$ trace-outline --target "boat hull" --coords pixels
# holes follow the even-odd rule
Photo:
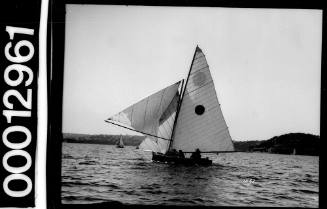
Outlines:
[[[115,147],[120,148],[124,148],[124,146],[118,145]]]
[[[186,158],[182,158],[174,156],[169,156],[159,153],[153,153],[152,156],[152,161],[158,163],[176,164],[185,165],[196,165],[207,166],[212,165],[212,160],[210,160],[207,158],[196,159]]]

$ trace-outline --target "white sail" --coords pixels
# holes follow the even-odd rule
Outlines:
[[[158,138],[150,136],[149,136],[141,143],[140,147],[144,150],[151,150],[155,152],[166,153],[169,147],[170,140],[164,140],[167,139],[171,139],[172,132],[176,114],[177,106],[179,99],[180,95],[177,91],[176,94],[167,108],[163,113],[157,122],[157,136],[161,138]]]
[[[123,139],[122,141],[122,136],[121,134],[119,144],[120,146],[124,146]]]
[[[128,127],[132,127],[134,130],[138,131],[147,135],[147,138],[140,144],[140,148],[147,150],[152,150],[152,151],[165,153],[167,151],[172,132],[175,115],[176,115],[177,103],[179,96],[178,90],[181,82],[180,81],[168,87],[157,92],[135,104],[134,104],[108,119],[110,121],[118,122]]]
[[[218,100],[213,82],[206,59],[201,49],[197,47],[195,53],[192,63],[181,104],[176,126],[174,131],[173,140],[171,148],[185,152],[194,152],[198,147],[201,152],[209,152],[234,151],[234,147],[225,121]]]
[[[149,136],[145,138],[139,146],[139,148],[145,151],[147,151],[160,152],[160,148],[157,143],[155,138],[150,136]]]

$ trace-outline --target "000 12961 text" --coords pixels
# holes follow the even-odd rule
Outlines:
[[[12,88],[6,91],[3,96],[3,103],[6,108],[2,113],[6,118],[8,126],[2,133],[2,140],[4,145],[11,150],[5,153],[2,159],[3,168],[11,174],[6,177],[3,182],[3,189],[6,194],[12,197],[24,197],[30,193],[33,185],[31,179],[23,173],[29,170],[32,164],[31,155],[23,149],[27,147],[31,143],[32,137],[31,131],[27,128],[19,124],[12,124],[12,117],[19,117],[27,120],[31,117],[32,101],[32,89],[27,87],[31,85],[34,76],[32,70],[27,66],[23,64],[32,59],[35,51],[32,43],[27,40],[20,40],[13,46],[11,41],[8,42],[5,47],[5,58],[13,64],[7,66],[4,72],[4,79],[6,84]],[[7,26],[6,30],[9,35],[10,40],[14,40],[16,34],[20,34],[28,36],[34,36],[34,30],[26,28]],[[9,183],[16,180],[24,181],[26,184],[26,188],[20,191],[9,189]],[[21,166],[10,166],[8,162],[11,157],[17,157],[17,156],[25,158],[25,164]],[[23,140],[19,139],[20,142],[12,142],[14,138],[9,136],[14,133],[22,133],[26,136]],[[19,86],[23,83],[27,93],[26,100],[22,95],[15,87]],[[9,98],[15,98],[19,101],[15,104],[15,108],[19,102],[26,110],[15,110],[13,100],[9,101]],[[28,52],[26,55],[22,55],[20,50],[28,48]],[[14,47],[14,55],[12,55],[9,50]]]

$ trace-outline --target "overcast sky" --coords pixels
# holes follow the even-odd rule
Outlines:
[[[200,47],[206,56],[224,116],[233,140],[264,140],[274,136],[292,132],[301,132],[319,135],[320,127],[320,88],[322,12],[318,10],[261,9],[169,7],[118,6],[94,5],[67,5],[64,72],[63,133],[111,134],[119,134],[122,130],[103,121],[130,105],[186,77],[190,66],[196,45]]]

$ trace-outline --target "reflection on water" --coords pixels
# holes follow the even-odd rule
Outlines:
[[[318,207],[318,157],[306,156],[283,155],[260,153],[228,153],[209,156],[213,161],[213,165],[208,167],[192,166],[179,166],[155,163],[151,162],[151,153],[144,152],[133,147],[126,147],[122,149],[107,145],[77,144],[63,143],[62,172],[62,203],[94,203],[116,201],[126,204],[202,205],[249,206],[261,206]]]

